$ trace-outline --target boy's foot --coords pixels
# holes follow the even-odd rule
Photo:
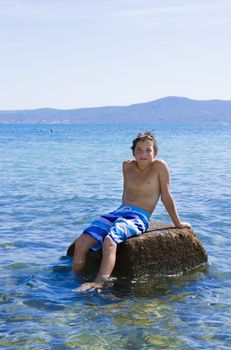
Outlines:
[[[83,284],[79,287],[74,290],[74,291],[78,292],[82,292],[93,291],[97,289],[100,289],[101,290],[103,286],[103,283],[101,282],[88,282],[90,283],[85,283]]]

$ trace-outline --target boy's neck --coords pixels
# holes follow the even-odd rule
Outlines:
[[[153,163],[145,164],[139,164],[136,160],[136,167],[141,171],[148,169],[151,165]]]

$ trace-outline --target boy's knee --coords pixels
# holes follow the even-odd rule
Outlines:
[[[117,245],[113,239],[108,235],[107,235],[104,240],[103,244],[103,248],[108,248],[112,249],[117,247]]]
[[[82,250],[84,250],[89,247],[89,240],[87,236],[88,235],[82,234],[75,242],[75,249],[79,250],[77,251]]]

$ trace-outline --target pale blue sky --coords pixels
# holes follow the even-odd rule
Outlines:
[[[231,99],[231,0],[225,0],[78,0],[0,0],[0,109],[25,109],[42,107],[71,108],[129,104],[148,101],[167,96],[184,96],[197,99]]]

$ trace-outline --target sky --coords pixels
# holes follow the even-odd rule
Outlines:
[[[169,96],[182,96],[194,99],[231,99],[231,0],[0,0],[0,110],[31,109],[44,107],[66,109],[105,106],[121,106],[150,101]]]

